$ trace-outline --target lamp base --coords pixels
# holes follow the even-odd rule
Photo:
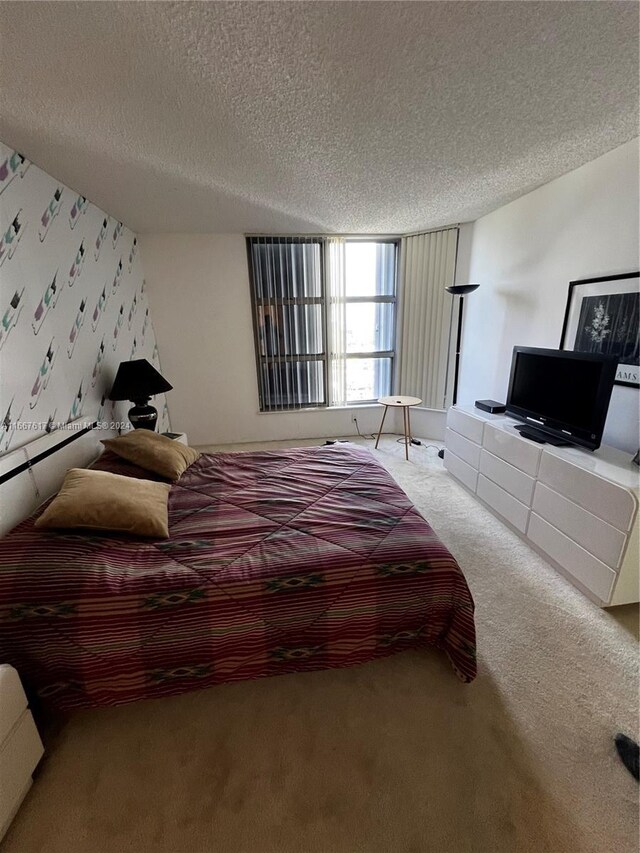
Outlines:
[[[146,400],[136,401],[134,406],[128,411],[128,417],[134,429],[147,429],[155,432],[158,417],[158,413],[156,408],[148,404],[148,397]]]

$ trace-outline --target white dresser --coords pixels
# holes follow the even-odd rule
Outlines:
[[[40,759],[44,750],[34,722],[18,674],[14,668],[6,664],[0,666],[0,838],[1,840],[32,783],[32,774]]]
[[[593,452],[572,447],[560,448],[538,444],[522,437],[514,428],[516,421],[501,415],[486,414],[475,408],[455,406],[448,411],[444,463],[449,472],[589,597],[601,606],[639,602],[638,491],[640,475],[629,454],[604,446]]]

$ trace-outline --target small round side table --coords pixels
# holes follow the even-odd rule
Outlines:
[[[419,398],[410,396],[387,396],[379,399],[377,402],[385,407],[377,439],[376,438],[375,449],[377,449],[387,412],[389,407],[403,408],[404,435],[405,439],[405,457],[407,461],[409,460],[408,450],[411,439],[410,412],[410,407],[419,405],[423,401]]]

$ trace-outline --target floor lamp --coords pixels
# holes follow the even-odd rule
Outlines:
[[[455,357],[454,378],[454,382],[452,404],[457,403],[457,397],[459,370],[464,304],[464,296],[476,290],[481,285],[477,284],[461,284],[445,287],[446,291],[455,296],[459,296],[458,324],[457,333]]]
[[[457,402],[457,397],[461,343],[464,306],[464,296],[476,290],[481,285],[477,284],[462,284],[445,287],[446,291],[453,295],[459,297],[458,322],[455,353],[454,382],[452,400],[452,406]],[[444,458],[444,449],[441,449],[438,453],[439,458]],[[453,304],[452,306],[452,318],[453,316]]]

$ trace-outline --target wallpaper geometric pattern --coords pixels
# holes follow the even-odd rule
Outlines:
[[[111,403],[107,398],[120,361],[145,357],[160,370],[158,351],[149,311],[137,240],[131,230],[0,142],[0,455],[21,446],[37,437],[85,414],[104,422],[125,422],[130,402]],[[159,412],[158,431],[170,429],[165,395],[157,395],[153,402]]]

